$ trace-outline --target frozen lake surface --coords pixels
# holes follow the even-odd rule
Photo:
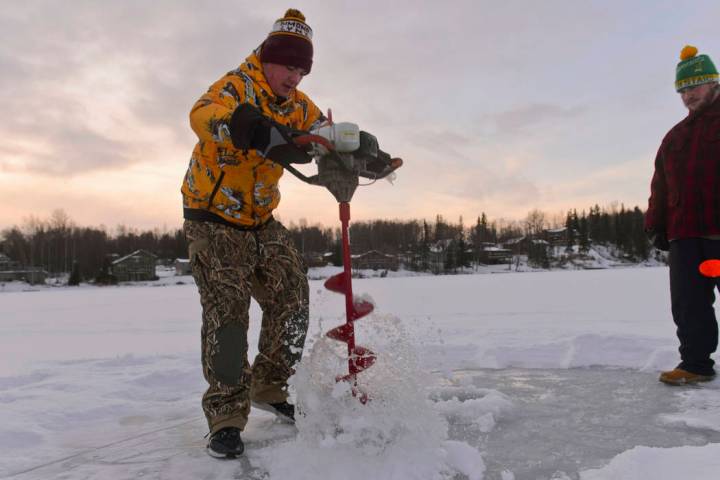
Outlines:
[[[670,316],[666,268],[635,268],[618,270],[364,279],[355,282],[355,291],[376,302],[376,312],[357,323],[359,343],[377,351],[379,361],[359,379],[374,400],[364,407],[334,383],[340,347],[322,334],[342,321],[342,297],[323,290],[321,281],[311,281],[311,328],[307,347],[293,384],[293,395],[306,413],[295,427],[280,423],[267,413],[253,410],[244,437],[248,452],[238,461],[217,461],[204,454],[206,427],[199,404],[205,386],[199,363],[200,309],[195,287],[187,277],[159,285],[43,289],[35,292],[0,292],[0,477],[18,479],[223,479],[228,478],[313,480],[319,478],[404,480],[647,479],[715,479],[720,468],[720,381],[710,382],[699,388],[672,388],[657,382],[657,374],[677,362],[677,342]],[[253,305],[250,344],[256,343],[260,311]]]
[[[456,376],[469,379],[474,386],[496,389],[512,399],[514,407],[511,415],[499,422],[491,432],[479,436],[478,448],[484,452],[488,469],[487,478],[501,478],[499,473],[506,469],[514,472],[516,480],[549,479],[561,472],[574,479],[582,469],[598,468],[617,455],[638,445],[657,447],[697,446],[720,442],[720,432],[711,429],[669,424],[660,420],[664,414],[677,413],[682,407],[672,388],[658,382],[654,376],[632,370],[595,367],[541,370],[516,369],[469,371],[455,372]],[[477,432],[469,431],[461,424],[451,425],[451,437],[465,440],[472,444]]]

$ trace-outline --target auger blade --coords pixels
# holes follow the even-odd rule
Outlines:
[[[355,381],[355,375],[353,374],[348,374],[346,375],[339,375],[335,377],[335,381],[339,383],[340,382],[346,381],[351,383]]]
[[[343,342],[347,343],[350,338],[354,335],[354,329],[352,324],[346,323],[330,330],[325,334],[330,338]]]
[[[366,348],[360,346],[356,346],[351,357],[351,361],[355,368],[355,371],[359,373],[360,372],[368,368],[374,364],[376,360],[375,354],[370,350]]]
[[[361,390],[356,384],[351,387],[351,393],[353,397],[357,397],[363,405],[367,403],[370,399],[367,393]],[[352,384],[356,381],[355,375],[350,374],[343,376],[336,376],[336,382],[348,382]]]
[[[345,281],[344,272],[335,275],[327,279],[324,284],[325,288],[331,291],[338,293],[345,294]]]
[[[354,302],[353,307],[353,320],[361,318],[371,313],[374,309],[374,305],[366,301],[360,301]]]
[[[350,217],[349,202],[340,202],[341,231],[342,235],[343,272],[328,278],[324,284],[327,289],[345,295],[346,323],[330,330],[325,334],[330,338],[347,344],[348,352],[348,364],[349,374],[337,377],[336,381],[348,381],[352,388],[352,395],[358,398],[363,405],[369,401],[369,396],[357,388],[357,374],[370,367],[376,362],[376,356],[373,352],[366,348],[355,344],[354,322],[372,312],[374,308],[373,303],[355,298],[352,291],[352,277],[351,273],[352,265],[350,250],[348,225]]]

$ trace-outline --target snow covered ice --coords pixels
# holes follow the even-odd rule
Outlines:
[[[206,427],[199,403],[205,387],[199,363],[200,308],[196,290],[188,276],[140,286],[60,288],[0,292],[0,479],[63,479],[302,479],[331,478],[520,480],[533,479],[716,479],[720,468],[720,380],[693,388],[671,388],[657,382],[657,373],[677,363],[677,342],[670,314],[666,267],[583,271],[381,278],[354,280],[355,293],[368,295],[376,305],[375,313],[357,322],[358,343],[378,353],[378,363],[360,375],[360,383],[373,399],[363,407],[334,376],[343,371],[342,345],[321,335],[343,321],[343,297],[324,290],[321,281],[311,281],[311,330],[305,355],[292,382],[295,399],[304,412],[296,427],[279,422],[266,412],[253,410],[244,437],[247,455],[237,461],[219,461],[204,454]],[[251,338],[257,338],[259,309],[253,304]]]

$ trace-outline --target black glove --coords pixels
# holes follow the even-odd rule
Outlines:
[[[659,230],[651,229],[646,231],[649,239],[653,246],[659,250],[664,251],[669,251],[670,245],[668,240],[666,230]]]
[[[252,149],[258,150],[262,156],[281,164],[300,163],[309,163],[312,159],[305,149],[296,144],[295,140],[304,136],[305,132],[297,131],[277,123],[262,114],[260,110],[250,104],[244,103],[237,107],[232,115],[228,126],[233,144],[236,148],[245,150]]]

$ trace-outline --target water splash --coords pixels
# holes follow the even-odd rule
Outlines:
[[[448,423],[430,398],[430,387],[436,382],[419,368],[417,344],[398,318],[374,314],[364,321],[359,335],[363,343],[371,345],[377,356],[377,363],[359,379],[363,390],[369,393],[371,399],[365,406],[352,396],[350,385],[345,382],[336,382],[335,378],[343,373],[347,363],[344,345],[320,335],[313,339],[311,348],[307,351],[290,382],[296,393],[296,403],[300,414],[297,419],[298,436],[292,440],[268,450],[267,466],[270,478],[315,479],[319,477],[358,480],[372,478],[394,480],[422,479],[448,480],[457,473],[458,453],[465,464],[471,457],[475,473],[469,478],[482,478],[484,466],[478,452],[468,445],[462,445],[474,451],[474,455],[469,455],[448,439]],[[302,466],[296,461],[303,458]]]

